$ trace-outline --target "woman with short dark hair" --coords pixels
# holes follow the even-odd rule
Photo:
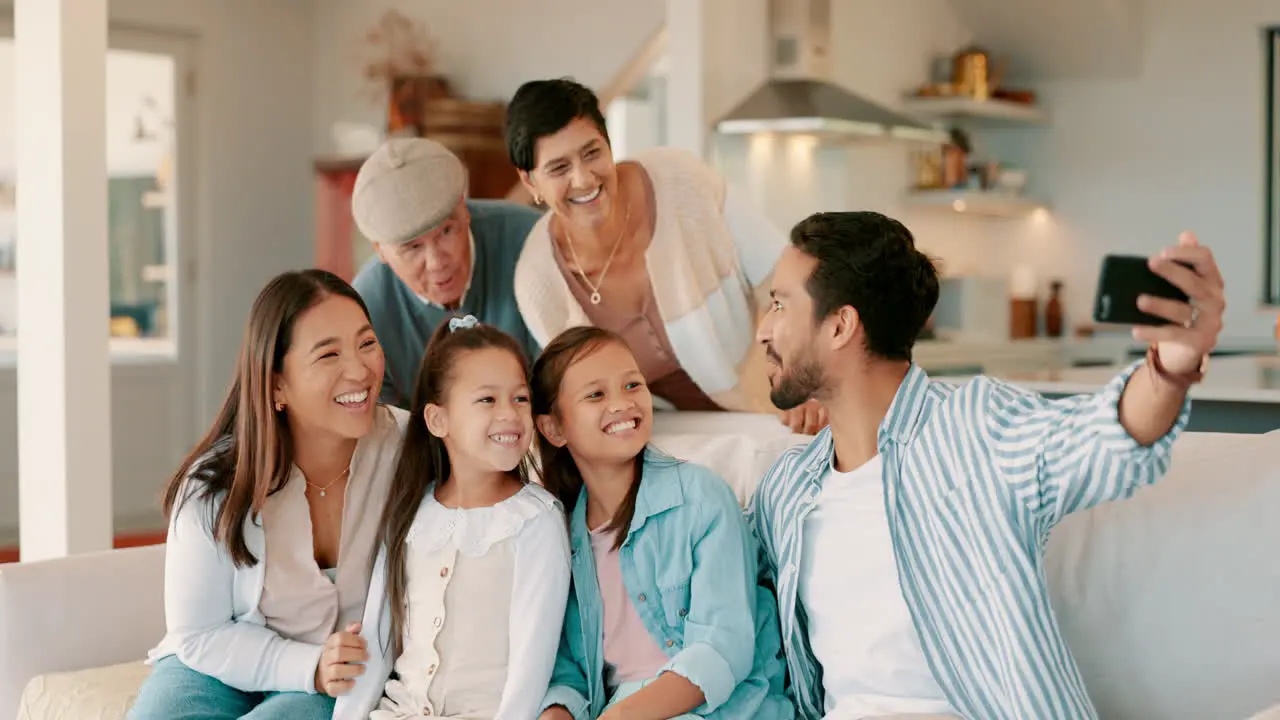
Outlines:
[[[515,275],[517,301],[527,326],[541,346],[569,327],[595,324],[625,338],[653,394],[678,410],[718,410],[778,412],[769,399],[765,349],[754,341],[759,314],[768,306],[767,280],[788,239],[696,156],[674,148],[648,148],[627,161],[615,162],[597,96],[589,89],[569,79],[529,81],[518,90],[507,108],[506,133],[509,155],[528,191],[551,209],[529,233]],[[793,429],[812,433],[825,424],[825,413],[813,402],[783,414]]]

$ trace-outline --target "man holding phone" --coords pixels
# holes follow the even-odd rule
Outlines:
[[[1145,296],[1137,300],[1142,310],[1165,319],[1166,325],[1134,327],[1134,337],[1152,344],[1145,359],[1126,368],[1098,393],[1054,401],[984,376],[957,387],[933,382],[911,359],[912,346],[939,297],[937,272],[903,225],[876,212],[817,213],[797,225],[773,275],[773,303],[757,334],[771,363],[772,401],[783,410],[816,397],[828,410],[830,424],[807,447],[786,451],[758,487],[748,511],[763,552],[762,569],[776,587],[791,682],[801,720],[911,715],[1080,720],[1098,716],[1049,606],[1042,551],[1053,527],[1067,514],[1129,495],[1162,477],[1189,412],[1188,388],[1199,379],[1222,326],[1224,282],[1211,252],[1188,233],[1149,262],[1150,269],[1186,293],[1188,302]]]

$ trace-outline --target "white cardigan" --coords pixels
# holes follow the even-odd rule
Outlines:
[[[215,541],[209,522],[222,498],[221,494],[207,501],[192,496],[170,520],[165,561],[165,594],[166,636],[148,655],[149,664],[173,654],[187,667],[215,678],[229,686],[245,692],[286,691],[315,693],[314,676],[323,646],[286,639],[267,626],[258,606],[264,583],[266,532],[251,516],[245,520],[244,535],[247,548],[260,561],[252,566],[236,568],[225,548]],[[362,466],[376,473],[392,473],[408,415],[407,411],[381,405],[373,430],[358,442],[352,476],[362,475],[355,466],[359,458],[377,459]],[[195,487],[183,487],[183,495],[194,492]]]
[[[507,674],[494,720],[533,720],[549,686],[559,645],[570,584],[570,552],[566,521],[560,503],[542,486],[531,483],[510,499],[492,507],[450,511],[435,501],[430,488],[418,510],[406,540],[422,557],[406,559],[410,562],[424,562],[429,557],[453,553],[473,557],[487,554],[492,546],[505,541],[515,542],[515,565],[510,598],[492,598],[507,611],[507,617],[495,618],[495,625],[505,626],[508,659]],[[370,658],[352,690],[338,698],[332,720],[365,720],[377,706],[398,659],[392,656],[390,600],[386,591],[386,547],[380,549],[374,566],[361,634],[366,639]],[[436,637],[427,629],[419,639],[435,649]],[[404,680],[410,686],[421,686],[420,677]],[[379,716],[403,717],[398,714],[379,712]],[[477,630],[477,642],[485,637],[483,630]]]

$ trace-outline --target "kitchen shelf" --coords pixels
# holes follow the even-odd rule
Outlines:
[[[906,197],[906,203],[909,208],[930,209],[964,214],[1004,218],[1024,218],[1040,213],[1047,213],[1047,208],[1042,204],[1032,199],[1011,193],[990,191],[946,190],[911,191]]]
[[[903,110],[914,115],[943,119],[968,121],[975,125],[994,127],[1005,127],[1023,125],[1037,125],[1047,123],[1047,114],[1038,106],[998,99],[978,100],[972,98],[955,96],[922,96],[912,95],[903,99]]]

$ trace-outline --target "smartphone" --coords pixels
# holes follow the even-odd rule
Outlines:
[[[1136,306],[1139,295],[1148,295],[1185,302],[1189,299],[1183,291],[1150,269],[1147,256],[1107,255],[1103,260],[1095,297],[1093,319],[1100,323],[1135,325],[1166,325],[1171,321],[1142,311]]]

